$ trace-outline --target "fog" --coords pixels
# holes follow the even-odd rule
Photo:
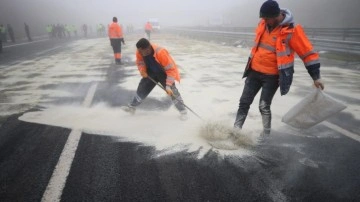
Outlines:
[[[24,21],[28,24],[33,33],[39,34],[45,32],[45,26],[48,24],[73,24],[79,27],[82,24],[95,25],[101,23],[106,25],[110,22],[113,16],[117,16],[120,23],[126,26],[131,24],[138,28],[142,28],[143,24],[150,18],[158,18],[161,26],[210,26],[213,19],[222,19],[222,24],[228,26],[254,27],[258,21],[259,9],[264,0],[161,0],[51,0],[0,0],[0,24],[11,24],[14,28],[16,32],[23,32],[24,28]],[[290,9],[293,13],[295,17],[295,21],[307,27],[328,27],[337,28],[360,27],[360,11],[360,0],[300,0],[278,0],[280,7]]]

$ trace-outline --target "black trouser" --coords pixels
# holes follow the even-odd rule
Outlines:
[[[115,62],[120,62],[121,60],[121,39],[119,38],[115,38],[117,39],[110,39],[111,43],[111,45],[113,49],[114,54]]]
[[[11,34],[10,35],[11,40],[14,44],[15,42],[15,38],[13,33]]]
[[[147,97],[156,85],[153,81],[148,78],[142,78],[138,86],[137,91],[135,96],[130,104],[131,106],[135,107],[141,104],[143,100]],[[179,112],[186,110],[183,104],[182,105],[183,101],[182,98],[179,92],[174,83],[171,87],[170,87],[173,92],[174,95],[171,97],[173,102],[175,106]],[[165,89],[166,87],[166,76],[165,72],[149,73],[148,71],[148,75],[152,78],[157,82],[159,82]]]
[[[251,70],[250,71],[246,79],[245,84],[242,95],[241,95],[239,107],[237,113],[236,119],[233,127],[242,128],[248,113],[250,107],[256,95],[259,91],[261,87],[262,89],[259,104],[259,109],[262,116],[262,120],[264,131],[270,132],[271,126],[271,112],[270,108],[274,94],[275,94],[279,86],[279,75],[268,75],[264,74]]]
[[[2,44],[2,40],[0,38],[0,53],[1,53],[3,48]]]
[[[32,41],[32,39],[29,32],[26,32],[26,35],[28,39],[28,41]]]

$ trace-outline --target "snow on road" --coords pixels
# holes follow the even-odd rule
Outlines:
[[[199,159],[212,149],[203,138],[199,137],[199,130],[205,123],[189,112],[189,120],[181,122],[178,118],[178,113],[173,106],[167,111],[148,111],[139,109],[134,116],[127,114],[116,107],[111,107],[104,103],[99,103],[88,108],[75,104],[45,106],[41,111],[26,113],[18,119],[25,121],[69,128],[76,128],[90,134],[109,135],[116,137],[120,141],[132,141],[157,147],[158,156],[180,151],[197,152]],[[222,45],[165,35],[154,37],[153,42],[168,49],[180,69],[182,76],[181,82],[177,86],[184,100],[185,104],[206,120],[220,122],[229,127],[233,124],[244,82],[242,74],[249,53],[248,49]],[[5,97],[0,105],[1,112],[6,114],[24,111],[36,105],[41,105],[50,99],[54,99],[58,96],[75,96],[70,89],[61,88],[53,90],[48,90],[40,87],[45,85],[75,82],[81,83],[100,82],[105,80],[104,72],[99,67],[109,66],[113,59],[108,40],[104,39],[81,40],[74,42],[68,52],[54,55],[49,58],[40,58],[36,60],[24,62],[5,69],[0,69],[1,81],[1,92]],[[297,59],[295,69],[295,80],[288,95],[282,97],[278,91],[274,98],[272,107],[273,119],[273,128],[277,130],[291,130],[280,121],[282,116],[304,96],[298,92],[311,90],[312,81],[301,61]],[[320,69],[325,83],[325,92],[332,93],[350,98],[358,98],[360,84],[358,71],[324,66]],[[261,118],[258,108],[258,95],[251,108],[243,129],[255,139],[261,130]],[[121,66],[133,74],[117,86],[135,92],[140,78],[136,66]],[[138,39],[129,37],[126,45],[123,49],[123,55],[135,60],[135,44]],[[352,114],[355,118],[360,119],[360,108],[359,103],[347,103],[347,109],[343,111]],[[149,96],[154,99],[162,100],[167,98],[162,89],[156,87]],[[217,151],[222,155],[250,155],[246,148],[234,151]],[[9,103],[22,104],[22,108],[12,108]]]

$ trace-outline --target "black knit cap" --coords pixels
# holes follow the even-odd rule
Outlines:
[[[118,21],[116,17],[113,17],[113,22],[117,22]]]
[[[142,38],[136,43],[136,47],[139,49],[140,48],[144,49],[149,47],[151,45],[149,41],[147,39],[143,38]]]
[[[280,10],[279,6],[277,2],[272,0],[266,0],[262,5],[260,9],[260,18],[265,18],[263,17],[270,18],[271,18],[279,16],[280,12]]]

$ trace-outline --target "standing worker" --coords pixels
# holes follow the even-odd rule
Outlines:
[[[163,87],[168,95],[171,96],[173,102],[175,106],[180,113],[180,120],[187,120],[187,111],[183,103],[183,101],[179,92],[175,85],[175,80],[179,82],[180,80],[180,75],[177,67],[174,61],[166,49],[150,43],[147,39],[143,38],[136,43],[137,50],[136,53],[136,62],[139,71],[142,78],[137,88],[136,94],[133,99],[131,103],[127,106],[123,108],[126,111],[133,114],[135,113],[135,108],[142,103],[142,102],[149,94],[157,84],[154,82],[159,82]]]
[[[145,27],[144,27],[146,35],[148,40],[150,40],[150,35],[152,31],[152,26],[150,22],[148,21],[145,25]]]
[[[0,53],[2,53],[3,46],[2,43],[2,38],[1,34],[2,30],[2,25],[0,25]]]
[[[10,24],[7,24],[7,28],[10,38],[13,44],[14,42],[15,44],[15,38],[13,29]]]
[[[83,24],[82,28],[85,39],[87,36],[87,29],[88,29],[86,24]]]
[[[273,97],[279,86],[281,95],[287,94],[290,88],[292,82],[294,70],[294,51],[301,58],[309,74],[313,80],[315,87],[324,89],[324,85],[320,79],[320,69],[319,54],[315,52],[311,43],[308,39],[302,27],[295,24],[291,12],[287,9],[280,9],[278,3],[272,0],[268,0],[263,3],[260,9],[260,21],[256,30],[255,42],[245,69],[243,77],[247,77],[245,83],[235,121],[234,128],[241,129],[247,116],[249,108],[258,92],[262,88],[259,105],[259,109],[262,117],[263,130],[260,136],[262,140],[270,135],[271,127],[271,112],[270,108]]]
[[[120,65],[121,63],[121,43],[125,44],[123,36],[123,32],[121,26],[117,23],[118,21],[116,17],[113,17],[113,21],[112,24],[109,25],[108,30],[108,34],[110,41],[110,43],[113,49],[115,61],[115,64]]]
[[[7,30],[5,26],[1,24],[0,27],[0,38],[1,38],[3,43],[7,43]]]
[[[53,30],[53,26],[51,25],[47,25],[46,28],[46,32],[48,33],[49,39],[51,39],[53,34],[52,35]]]
[[[26,35],[28,39],[28,41],[32,41],[32,39],[30,33],[29,26],[25,23],[24,23]]]

